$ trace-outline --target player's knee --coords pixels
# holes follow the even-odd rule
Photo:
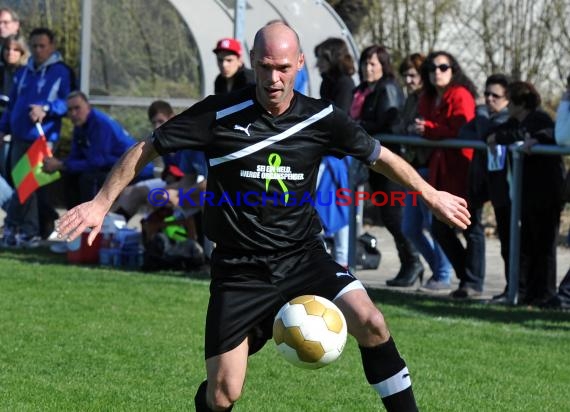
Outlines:
[[[389,334],[385,320],[381,312],[374,306],[365,310],[364,310],[357,314],[358,318],[358,326],[354,331],[353,335],[361,346],[375,346],[388,340]]]

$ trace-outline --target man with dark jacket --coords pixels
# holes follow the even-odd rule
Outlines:
[[[241,44],[238,40],[231,38],[225,38],[218,41],[216,47],[213,51],[216,55],[220,72],[215,81],[215,94],[224,94],[255,84],[255,80],[253,71],[245,67],[242,58],[242,48]]]

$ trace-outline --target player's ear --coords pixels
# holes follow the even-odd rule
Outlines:
[[[297,66],[297,70],[301,70],[303,68],[305,61],[304,53],[300,52],[299,55]]]

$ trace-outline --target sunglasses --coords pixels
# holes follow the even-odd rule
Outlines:
[[[429,64],[428,68],[430,72],[435,72],[437,68],[438,69],[443,73],[450,69],[451,67],[450,65],[444,64],[437,65],[433,64]]]
[[[502,96],[495,93],[485,91],[484,94],[485,97],[489,97],[491,96],[496,99],[500,99],[505,97],[506,96]]]

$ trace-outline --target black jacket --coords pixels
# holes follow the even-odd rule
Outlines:
[[[538,206],[542,204],[546,205],[552,202],[560,203],[562,186],[564,178],[564,168],[562,157],[558,155],[540,155],[534,154],[525,156],[523,166],[523,177],[522,206],[529,205]],[[511,118],[504,124],[497,127],[496,132],[496,140],[498,144],[509,144],[518,141],[524,141],[526,136],[537,139],[540,144],[556,144],[554,138],[554,122],[547,113],[538,110],[532,112],[521,122],[515,119]]]
[[[349,113],[352,101],[355,84],[351,76],[347,75],[342,75],[338,77],[331,76],[327,74],[322,74],[322,80],[320,88],[320,94],[321,98],[329,101],[344,111],[345,113]]]
[[[487,151],[476,150],[470,165],[469,174],[469,186],[468,195],[470,202],[474,203],[476,207],[480,207],[485,201],[490,200],[495,208],[510,205],[509,186],[507,178],[507,166],[502,170],[489,172],[487,169]],[[459,135],[459,139],[486,141],[486,138],[501,125],[506,123],[509,118],[508,111],[506,108],[499,112],[491,115],[485,105],[481,105],[476,107],[476,117],[466,124],[460,130]]]
[[[233,78],[233,84],[231,90],[228,91],[226,84],[227,80],[220,74],[216,77],[215,82],[215,89],[214,91],[216,95],[221,95],[244,88],[244,87],[255,84],[255,78],[253,70],[246,68],[243,65],[236,73]]]
[[[360,122],[361,126],[370,134],[384,133],[385,134],[394,134],[400,121],[400,115],[404,102],[404,96],[403,91],[395,79],[383,77],[376,84],[372,93],[366,96],[363,106]],[[400,154],[400,145],[385,145],[390,149]],[[357,87],[361,89],[369,86],[365,82]]]

